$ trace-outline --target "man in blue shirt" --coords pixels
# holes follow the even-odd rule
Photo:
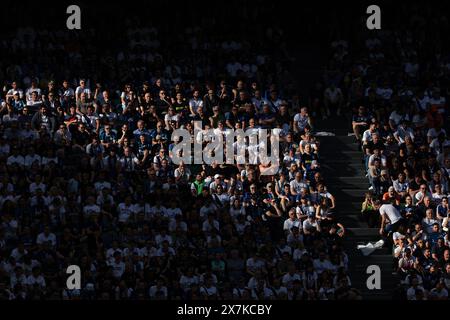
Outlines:
[[[137,123],[137,129],[134,130],[133,133],[135,141],[139,141],[141,135],[143,135],[146,137],[150,137],[150,132],[145,128],[145,124],[143,120],[139,120]]]

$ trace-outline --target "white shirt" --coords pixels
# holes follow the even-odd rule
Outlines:
[[[437,138],[440,133],[444,133],[445,136],[446,134],[446,133],[445,129],[441,128],[438,132],[435,128],[430,128],[427,132],[427,137],[430,137],[434,139],[435,138]]]
[[[124,203],[120,203],[118,207],[119,216],[118,217],[119,221],[124,223],[127,222],[131,215],[135,213],[134,208],[135,210],[135,206],[132,204],[128,205],[128,206]]]
[[[194,275],[190,277],[183,275],[182,275],[179,282],[181,286],[184,290],[189,289],[192,284],[197,284],[199,283],[199,279],[198,276]]]
[[[79,98],[82,93],[85,93],[89,98],[91,94],[91,90],[88,88],[87,87],[83,88],[80,86],[78,86],[75,91],[76,97]]]
[[[372,141],[372,132],[368,129],[366,130],[365,130],[362,136],[362,140],[363,142],[367,142]]]
[[[304,129],[309,123],[309,116],[303,116],[299,113],[297,113],[294,117],[294,121],[297,122],[297,126],[299,130],[304,130]]]
[[[406,179],[403,183],[398,180],[398,179],[393,182],[394,191],[395,190],[397,192],[406,192],[409,186],[408,180],[407,182]]]
[[[417,286],[416,288],[410,287],[407,291],[407,299],[410,300],[416,300],[415,290],[418,289],[425,293],[425,289],[421,286]]]
[[[8,157],[7,161],[7,165],[17,164],[21,166],[24,166],[25,164],[25,160],[23,156],[19,155],[16,156],[12,155]]]
[[[428,234],[429,234],[433,232],[433,224],[435,223],[439,223],[439,221],[435,219],[432,218],[430,219],[426,217],[422,219],[422,226],[423,226],[425,230],[424,231]]]
[[[201,287],[200,288],[200,293],[209,296],[218,294],[217,293],[217,288],[215,286],[207,287],[203,286]]]
[[[83,213],[87,216],[91,215],[92,214],[99,214],[100,212],[100,207],[98,205],[94,204],[90,205],[88,205],[84,206],[83,211]]]
[[[207,220],[203,223],[202,227],[202,231],[205,232],[210,232],[214,227],[217,230],[219,230],[219,222],[216,220],[214,220],[213,219],[212,224]]]
[[[331,88],[327,88],[324,93],[327,98],[333,103],[336,103],[341,96],[342,96],[342,92],[340,88],[335,87],[333,91]]]
[[[298,181],[294,179],[290,182],[290,186],[296,193],[300,193],[302,188],[304,188],[308,189],[308,185],[304,182],[302,180],[298,182]]]
[[[297,219],[292,220],[289,218],[285,220],[283,226],[283,230],[288,231],[290,231],[292,227],[299,227],[301,224],[301,222]]]
[[[168,296],[168,292],[167,287],[163,286],[158,289],[159,288],[155,285],[153,286],[151,286],[149,290],[149,295],[151,298],[155,297],[157,292],[162,292],[164,297],[166,297]]]
[[[197,100],[195,99],[190,99],[189,104],[190,108],[196,113],[197,113],[198,108],[203,106],[203,100],[199,98]]]
[[[46,186],[45,184],[41,182],[40,184],[37,184],[34,182],[30,184],[29,189],[30,193],[34,194],[35,193],[37,189],[39,189],[43,192],[47,191],[46,190]]]
[[[47,237],[44,232],[41,232],[37,237],[36,243],[38,244],[42,244],[42,243],[50,241],[53,247],[54,246],[56,245],[56,235],[53,233],[49,233]]]
[[[295,273],[291,275],[290,273],[286,273],[282,278],[282,283],[288,288],[292,288],[293,284],[294,281],[297,280],[301,281],[302,279],[300,274],[296,273]]]
[[[405,139],[408,135],[414,142],[414,136],[413,132],[411,128],[407,128],[398,127],[397,131],[394,134],[395,137],[398,138],[400,144],[405,142]]]
[[[441,146],[437,138],[434,138],[430,144],[430,148],[433,149],[436,154],[439,155],[444,152],[444,149],[450,147],[450,141],[449,139],[445,139],[442,144],[442,152],[441,150]]]
[[[409,116],[407,115],[401,115],[399,114],[395,111],[394,111],[390,114],[389,119],[389,120],[393,121],[395,125],[398,125],[402,119],[407,120],[409,120]]]
[[[119,261],[119,262],[114,261],[108,265],[112,266],[113,272],[114,277],[119,278],[122,276],[125,271],[125,264],[123,261]]]
[[[332,264],[329,260],[325,259],[322,261],[319,260],[321,259],[314,259],[313,263],[314,269],[318,274],[320,274],[324,271],[327,270],[331,270],[334,268]]]
[[[151,216],[159,216],[166,217],[168,216],[167,211],[167,210],[164,206],[156,207],[158,206],[153,206],[151,209]]]
[[[40,275],[36,277],[32,275],[30,275],[29,277],[28,275],[27,281],[26,281],[29,286],[33,286],[36,284],[37,284],[41,287],[46,287],[46,285],[44,277],[41,275]]]
[[[382,97],[383,99],[388,100],[390,99],[393,92],[394,91],[390,88],[377,88],[376,93],[378,95]]]
[[[382,204],[379,210],[380,214],[381,215],[386,214],[389,219],[390,223],[393,224],[399,221],[401,217],[401,215],[397,209],[391,204]]]
[[[177,207],[175,208],[167,208],[166,212],[168,217],[172,219],[173,217],[174,219],[176,215],[179,214],[181,215],[182,213],[181,209]]]

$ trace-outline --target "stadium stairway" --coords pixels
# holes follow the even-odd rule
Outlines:
[[[333,132],[335,136],[320,137],[321,145],[320,149],[321,165],[326,178],[328,189],[335,197],[338,214],[338,220],[346,227],[345,249],[349,257],[349,274],[352,281],[352,285],[362,293],[363,299],[372,300],[391,300],[395,285],[398,281],[393,273],[393,261],[391,251],[386,247],[376,250],[369,256],[363,256],[357,248],[357,244],[365,244],[379,240],[378,228],[369,228],[366,222],[361,220],[361,205],[369,185],[365,174],[361,151],[353,136],[348,136],[348,120],[343,117],[323,121],[320,126],[324,131]],[[369,290],[366,284],[367,278],[371,275],[366,273],[367,267],[371,265],[378,265],[381,270],[381,290]]]

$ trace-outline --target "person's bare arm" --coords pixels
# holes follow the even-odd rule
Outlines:
[[[293,126],[294,132],[298,133],[298,121],[294,120],[293,122]]]
[[[334,196],[330,194],[330,198],[329,198],[331,202],[331,204],[330,209],[334,209],[335,207],[335,198]]]
[[[318,205],[315,205],[315,211],[316,211],[315,213],[316,219],[320,220],[322,217],[320,213],[321,209],[322,208]]]
[[[342,237],[345,235],[345,228],[341,223],[337,223],[337,225],[341,230],[342,231],[338,234],[341,238]]]
[[[295,196],[296,194],[297,196],[297,193],[291,184],[290,189],[291,194]]]
[[[386,219],[385,214],[382,214],[381,217],[381,222],[379,232],[380,235],[383,235],[384,231],[384,226],[386,222]]]
[[[317,224],[316,228],[317,232],[319,232],[320,233],[322,229],[321,230],[320,220],[318,220],[316,224]]]

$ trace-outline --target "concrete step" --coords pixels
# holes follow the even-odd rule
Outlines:
[[[366,182],[369,180],[364,176],[341,176],[334,176],[332,177],[327,177],[326,182],[330,181],[334,182],[353,183],[359,183]]]
[[[360,199],[353,201],[343,201],[346,199],[337,199],[337,204],[339,211],[344,210],[349,211],[348,214],[354,213],[355,214],[359,214],[360,212],[363,200],[364,199]],[[333,191],[335,190],[331,190],[329,191]]]
[[[342,135],[336,135],[334,136],[321,136],[320,139],[321,143],[323,144],[335,142],[340,142],[340,143],[345,145],[349,144],[353,144],[355,142],[355,138],[354,136]]]
[[[362,220],[360,211],[362,202],[369,186],[363,162],[363,154],[353,136],[349,136],[345,134],[337,136],[320,138],[321,146],[320,159],[324,173],[327,178],[326,183],[328,190],[336,197],[337,215],[337,221],[341,222],[346,229],[346,236],[343,243],[345,249],[349,257],[349,273],[354,287],[361,291],[364,299],[371,300],[391,300],[393,289],[398,282],[392,274],[393,266],[392,250],[389,246],[375,250],[370,256],[363,256],[361,251],[357,249],[357,244],[365,244],[378,241],[380,237],[377,228],[368,228],[366,222]],[[369,265],[379,265],[381,272],[382,290],[368,290],[366,283],[368,276],[366,270]]]
[[[327,148],[322,150],[321,148],[320,152],[320,156],[328,157],[331,156],[338,155],[343,157],[354,158],[362,158],[364,154],[360,151],[352,150],[340,150],[336,153],[337,152],[331,151],[329,147],[335,146],[332,144],[325,144],[326,147],[327,145]],[[324,145],[323,143],[321,146]]]
[[[328,172],[327,176],[333,172],[339,174],[339,176],[360,177],[365,177],[366,171],[364,166],[360,163],[338,162],[332,163],[328,162],[324,164],[321,164],[321,167],[325,169],[325,171],[329,171]]]
[[[336,220],[344,225],[344,227],[352,227],[356,228],[361,227],[361,228],[366,227],[366,223],[361,220],[360,215],[354,214],[349,214],[344,211],[340,210],[339,209],[339,213],[337,215]]]
[[[328,189],[332,188],[336,190],[343,189],[356,189],[367,190],[370,184],[369,184],[368,180],[364,179],[356,180],[352,181],[339,179],[329,179],[324,182]]]
[[[354,158],[350,158],[340,157],[338,154],[334,156],[324,157],[320,157],[320,162],[321,164],[326,163],[329,167],[333,166],[337,164],[343,164],[362,165],[363,164],[362,159]]]
[[[358,201],[358,200],[362,202],[364,200],[365,192],[367,192],[367,189],[354,189],[351,188],[347,189],[342,189],[334,190],[333,194],[339,202],[343,201]],[[344,199],[345,196],[345,200]]]
[[[331,162],[329,161],[324,163],[324,166],[336,169],[339,171],[336,171],[341,176],[356,176],[354,175],[344,174],[341,172],[339,170],[340,168],[353,168],[358,169],[365,170],[365,168],[363,164],[359,161],[355,162],[345,161],[347,160],[340,161],[342,160],[337,160]]]

